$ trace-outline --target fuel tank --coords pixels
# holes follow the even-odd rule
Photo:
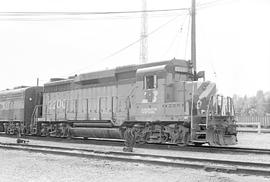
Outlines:
[[[117,128],[88,128],[78,127],[76,128],[71,128],[70,131],[71,135],[75,137],[79,137],[96,138],[103,138],[118,139],[122,139],[120,130]]]

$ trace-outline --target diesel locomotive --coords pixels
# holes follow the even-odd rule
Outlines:
[[[173,60],[136,65],[124,66],[113,69],[87,73],[72,76],[66,79],[52,79],[42,87],[24,87],[0,92],[0,129],[8,134],[24,134],[42,136],[71,137],[96,138],[123,139],[129,144],[135,142],[185,144],[192,144],[199,145],[207,143],[211,145],[221,145],[236,144],[237,138],[233,103],[231,97],[224,97],[216,94],[216,86],[213,82],[205,81],[203,72],[193,74],[191,61],[173,59]]]

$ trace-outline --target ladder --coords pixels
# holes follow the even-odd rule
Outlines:
[[[193,143],[198,144],[202,144],[207,142],[206,139],[207,131],[206,133],[207,129],[206,116],[199,116],[195,118],[194,119],[193,124],[191,130],[191,135],[192,139],[191,137]]]

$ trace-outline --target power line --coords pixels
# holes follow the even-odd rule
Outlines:
[[[179,30],[177,27],[177,30],[168,48],[163,54],[162,57],[165,57],[169,52],[174,45],[178,35],[179,35]],[[181,29],[180,28],[180,33],[183,33],[182,30],[183,32],[183,28],[185,24],[186,20],[189,16],[189,14],[185,14],[187,15],[185,16],[183,21],[180,27]],[[177,48],[176,51],[178,51]],[[176,56],[176,53],[175,54]]]
[[[165,57],[169,52],[175,43],[175,42],[177,38],[177,36],[179,32],[177,31],[179,31],[178,28],[172,40],[171,39],[171,44],[170,42],[169,46],[166,51],[165,51],[161,57]],[[182,27],[181,28],[182,30]]]
[[[0,21],[82,21],[101,20],[121,20],[138,19],[142,17],[140,16],[120,15],[106,16],[108,15],[102,16],[99,15],[95,16],[90,16],[64,17],[56,16],[58,17],[45,17],[47,16],[39,17],[14,17],[16,16],[10,17],[1,17],[0,15]],[[155,18],[172,17],[172,16],[174,17],[178,15],[180,15],[183,13],[177,13],[173,12],[175,13],[171,13],[151,14],[150,13],[149,18]]]
[[[223,0],[212,0],[214,1],[203,2],[205,3],[200,3],[196,6],[198,7],[202,7],[204,6],[215,5],[217,3],[222,2],[220,1],[225,1]]]
[[[220,3],[237,2],[234,0],[214,0],[212,1],[207,2],[203,3],[201,3],[196,7],[198,7],[197,9],[199,10],[215,6],[222,4]]]
[[[146,13],[152,13],[163,12],[182,11],[186,11],[190,9],[186,8],[178,8],[176,9],[165,9],[149,10],[141,11],[143,10],[125,11],[113,11],[95,12],[0,12],[0,16],[53,16],[70,16],[87,15],[102,15],[121,14],[127,14]]]
[[[107,60],[110,59],[110,58],[115,56],[129,48],[138,43],[144,38],[146,38],[158,31],[162,28],[164,27],[173,21],[181,15],[179,15],[171,19],[165,23],[161,25],[146,35],[145,37],[138,39],[135,41],[114,52],[107,56],[103,58],[96,62],[102,62]],[[94,65],[92,64],[88,66],[71,73],[66,75],[67,76],[69,76],[86,69]],[[187,14],[182,14],[182,16],[185,15]]]
[[[188,28],[187,33],[185,47],[185,54],[184,52],[185,56],[184,56],[186,60],[187,58],[187,52],[188,42],[190,30],[191,18],[189,15],[188,26]]]

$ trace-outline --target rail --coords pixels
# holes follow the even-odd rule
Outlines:
[[[200,157],[177,156],[159,155],[152,154],[134,153],[127,153],[114,151],[94,150],[82,149],[76,148],[60,147],[39,145],[35,145],[7,143],[2,143],[1,141],[0,146],[1,149],[15,150],[19,150],[33,152],[53,154],[68,156],[73,156],[87,158],[93,158],[131,162],[148,164],[164,166],[181,167],[187,167],[197,169],[203,169],[207,171],[214,171],[230,173],[251,175],[255,175],[270,176],[270,163],[256,161],[252,162],[244,160],[213,159],[214,158]]]
[[[154,144],[146,143],[144,144],[138,144],[137,143],[136,148],[148,149],[167,150],[180,151],[197,152],[216,153],[229,153],[254,154],[270,154],[270,149],[256,148],[231,147],[227,146],[226,147],[216,146],[198,146],[190,145],[178,147],[180,146],[173,144]],[[113,146],[122,147],[123,145],[123,140],[119,139],[98,139],[90,138],[86,139],[78,138],[70,138],[68,141],[66,138],[52,137],[51,137],[26,136],[28,137],[23,137],[23,139],[31,141],[52,142],[59,142],[69,144],[83,144],[96,145]],[[17,138],[17,136],[11,135],[4,135],[6,134],[0,132],[0,137],[11,138]]]

